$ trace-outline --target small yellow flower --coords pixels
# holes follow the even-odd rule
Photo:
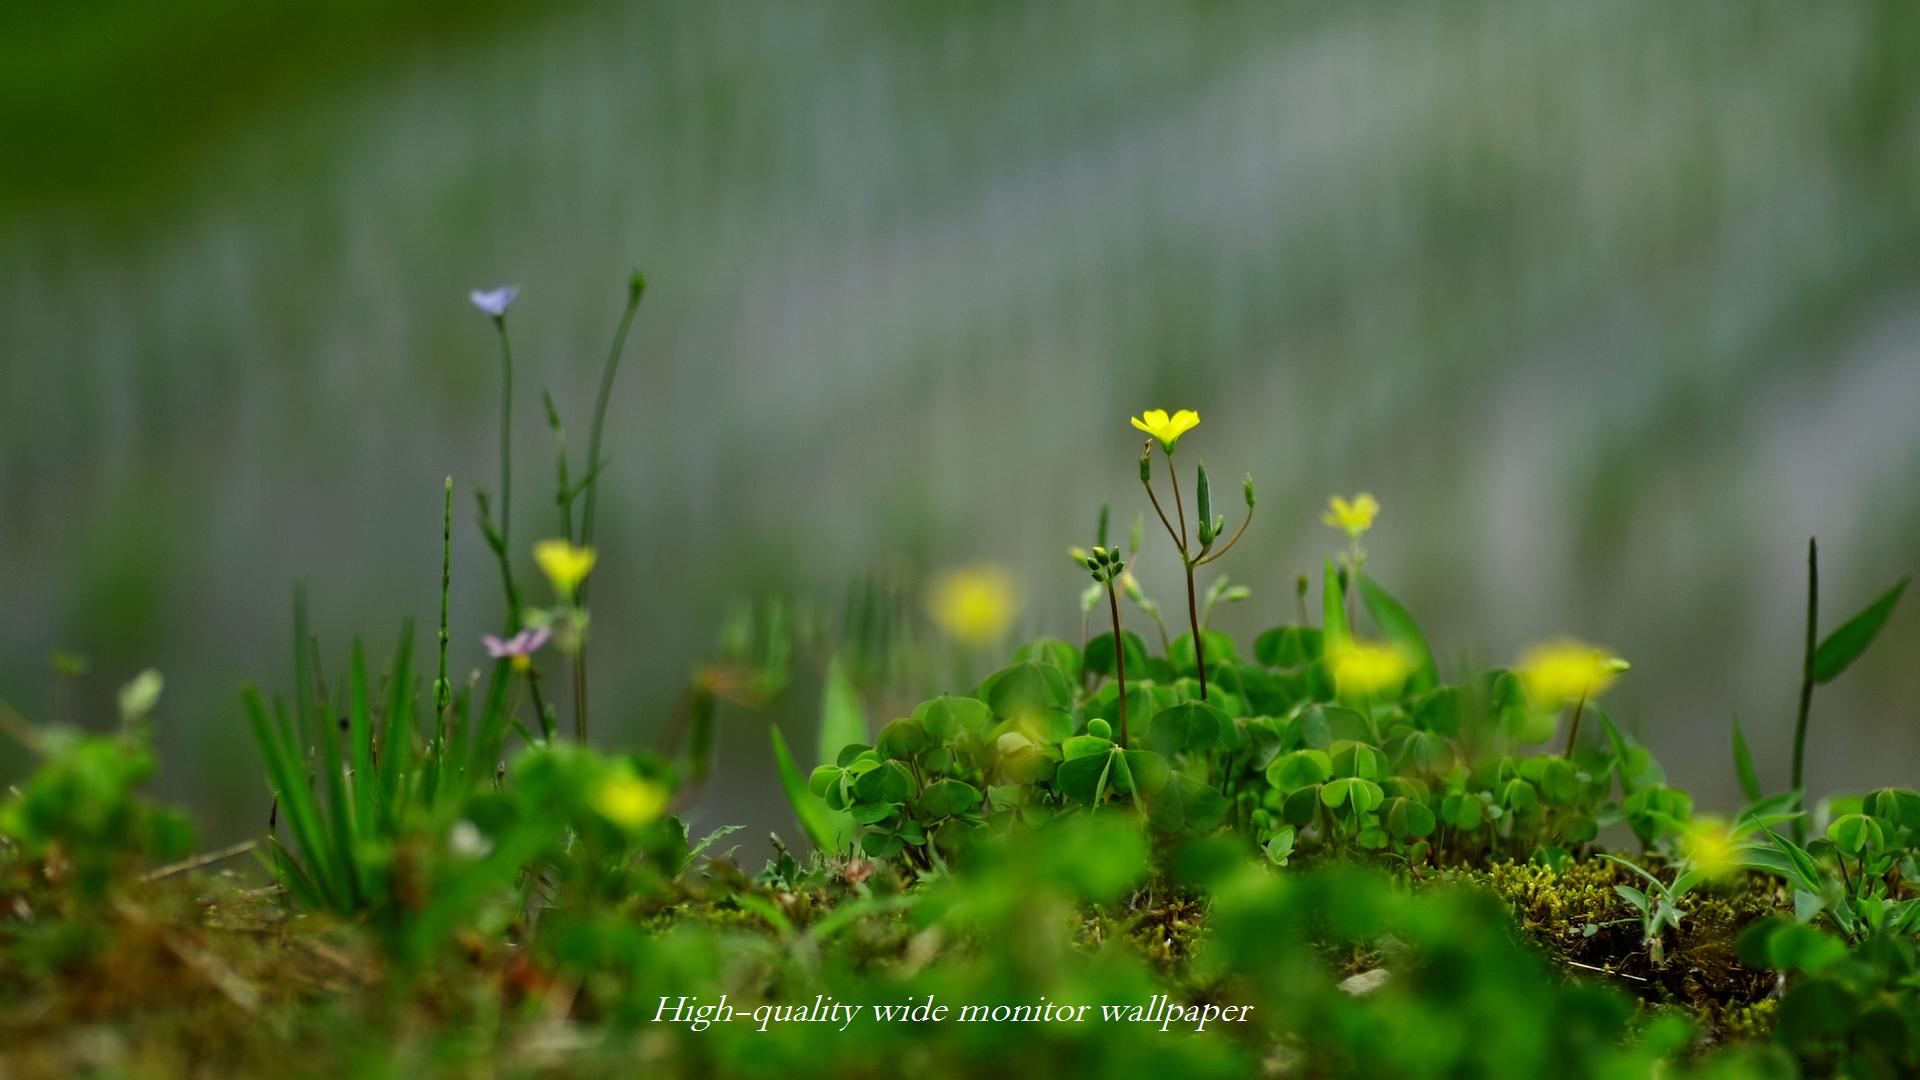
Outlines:
[[[1335,495],[1330,500],[1328,509],[1320,518],[1324,524],[1345,531],[1350,538],[1357,541],[1370,528],[1380,508],[1379,502],[1369,493],[1363,491],[1351,500]]]
[[[577,547],[562,538],[539,541],[534,547],[534,557],[558,595],[565,599],[571,599],[582,582],[594,570],[597,554],[593,548]]]
[[[1020,598],[1014,582],[1003,568],[989,563],[976,566],[956,568],[938,576],[930,586],[927,603],[929,615],[942,630],[958,641],[972,646],[986,646],[998,642],[1010,627],[1020,608]]]
[[[1164,409],[1145,410],[1142,416],[1130,418],[1132,426],[1148,434],[1159,441],[1166,452],[1171,453],[1182,435],[1196,426],[1200,421],[1198,413],[1187,409],[1178,410],[1170,417]]]
[[[1372,697],[1385,693],[1396,693],[1412,670],[1412,662],[1403,650],[1394,645],[1356,642],[1331,652],[1329,660],[1337,691],[1344,697]]]
[[[1710,879],[1721,878],[1739,869],[1741,849],[1725,822],[1710,818],[1701,818],[1689,823],[1682,837],[1682,849],[1691,866]]]
[[[612,823],[628,830],[638,829],[659,817],[668,806],[669,797],[665,788],[658,784],[638,778],[624,771],[603,781],[592,794],[592,804],[595,810]]]
[[[1597,647],[1569,639],[1562,639],[1532,648],[1521,660],[1519,671],[1529,698],[1536,708],[1551,711],[1584,699],[1597,697],[1609,687],[1619,673],[1629,670],[1629,663]]]

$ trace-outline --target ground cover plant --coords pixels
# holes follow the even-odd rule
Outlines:
[[[1902,1076],[1920,1067],[1920,791],[1806,792],[1814,688],[1842,676],[1897,609],[1905,581],[1821,635],[1816,550],[1809,549],[1807,642],[1791,778],[1762,778],[1736,723],[1728,755],[1747,802],[1708,813],[1602,703],[1631,665],[1608,650],[1561,638],[1489,670],[1450,670],[1366,557],[1382,507],[1365,492],[1314,508],[1263,508],[1263,528],[1332,528],[1317,580],[1300,577],[1285,621],[1244,642],[1210,626],[1219,604],[1270,602],[1206,571],[1247,533],[1257,502],[1251,475],[1241,484],[1245,515],[1231,534],[1194,445],[1200,414],[1150,409],[1137,417],[1144,502],[1123,541],[1102,507],[1089,545],[1068,550],[1083,615],[1078,632],[998,648],[990,673],[961,681],[858,588],[837,620],[791,597],[744,605],[651,749],[590,746],[591,573],[620,543],[595,544],[595,493],[607,476],[605,408],[646,283],[634,276],[604,370],[583,464],[570,468],[565,429],[549,395],[556,528],[531,544],[511,532],[512,288],[473,294],[497,331],[503,378],[500,482],[474,499],[504,600],[499,633],[463,648],[446,629],[455,483],[441,491],[442,602],[430,666],[409,623],[389,653],[316,642],[295,596],[287,682],[238,694],[232,727],[250,732],[261,757],[259,842],[197,853],[190,822],[142,796],[163,682],[150,672],[123,690],[117,722],[80,731],[0,711],[0,723],[38,759],[0,804],[0,1073],[397,1074],[921,1075]],[[759,868],[738,862],[729,827],[692,837],[678,813],[715,768],[713,730],[785,691],[802,663],[827,672],[817,736],[768,730],[794,827]],[[955,636],[997,645],[1002,588],[977,570],[945,583],[934,612]],[[1186,616],[1169,621],[1132,571],[1145,559],[1176,560]],[[856,683],[870,672],[917,684],[912,708],[872,716]],[[478,648],[486,670],[454,674]]]

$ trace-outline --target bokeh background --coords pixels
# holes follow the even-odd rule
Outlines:
[[[630,268],[652,282],[612,407],[594,603],[598,733],[611,746],[656,739],[735,601],[786,594],[845,631],[849,596],[878,590],[910,637],[928,572],[985,559],[1007,566],[1025,595],[1018,631],[1077,637],[1080,577],[1062,556],[1109,500],[1122,527],[1140,507],[1128,414],[1152,405],[1197,407],[1205,422],[1185,443],[1223,477],[1257,474],[1261,517],[1223,569],[1256,593],[1216,622],[1244,636],[1289,617],[1293,577],[1339,543],[1316,519],[1328,493],[1370,488],[1384,504],[1369,564],[1418,613],[1448,663],[1496,662],[1559,632],[1606,643],[1635,662],[1609,703],[1708,804],[1733,804],[1726,728],[1738,710],[1769,783],[1784,787],[1798,669],[1807,536],[1820,535],[1829,627],[1920,561],[1920,7],[1904,3],[906,3],[576,3],[100,0],[9,8],[0,28],[0,697],[39,719],[56,714],[55,650],[90,659],[72,697],[83,723],[109,724],[114,687],[149,664],[165,671],[160,793],[191,805],[214,839],[258,830],[267,801],[236,701],[240,682],[289,685],[289,593],[302,579],[336,658],[356,630],[384,650],[406,614],[428,635],[437,605],[441,480],[456,478],[454,665],[472,668],[501,608],[471,504],[496,473],[497,354],[469,288],[519,282],[516,535],[550,532],[548,439],[537,391],[550,386],[578,442]],[[1920,755],[1920,612],[1900,610],[1877,648],[1815,701],[1813,789],[1915,781]],[[810,650],[772,710],[723,709],[719,774],[692,811],[697,822],[787,828],[765,746],[770,719],[810,747],[821,653]],[[1142,576],[1166,603],[1175,599],[1172,556],[1150,536]],[[3,747],[0,780],[25,767]]]

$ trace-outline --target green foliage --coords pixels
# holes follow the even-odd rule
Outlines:
[[[151,804],[138,791],[153,774],[155,762],[148,730],[142,724],[108,737],[61,729],[46,731],[36,741],[39,769],[0,800],[0,846],[13,849],[19,857],[39,867],[61,866],[60,875],[71,877],[77,898],[92,905],[103,900],[116,877],[149,862],[182,857],[192,847],[193,831],[186,819],[175,810]]]
[[[1819,645],[1812,657],[1812,677],[1818,684],[1830,682],[1846,670],[1870,645],[1911,581],[1911,577],[1904,577],[1875,601],[1826,637]]]
[[[737,826],[693,840],[675,814],[711,763],[720,701],[757,706],[789,683],[803,638],[782,604],[764,604],[729,621],[719,661],[698,668],[662,743],[670,754],[605,753],[585,745],[584,610],[572,605],[577,742],[555,740],[536,669],[524,655],[460,688],[436,679],[423,716],[409,628],[381,668],[350,647],[340,680],[330,684],[297,595],[292,694],[242,695],[273,799],[264,862],[277,887],[266,894],[227,893],[191,934],[174,937],[148,913],[187,847],[183,823],[134,792],[153,769],[146,724],[161,688],[144,676],[120,697],[123,731],[115,737],[31,736],[43,764],[0,807],[0,1013],[92,1007],[48,989],[161,950],[246,1016],[244,1031],[310,1032],[298,1006],[253,1024],[265,998],[252,983],[304,948],[358,975],[355,1022],[372,1035],[357,1056],[328,1046],[334,1071],[408,1072],[422,1024],[431,1038],[483,1047],[458,1062],[491,1070],[610,1072],[636,1049],[668,1075],[1754,1075],[1801,1065],[1847,1075],[1904,1075],[1919,1066],[1920,791],[1886,788],[1828,798],[1809,816],[1798,790],[1765,796],[1736,721],[1733,766],[1749,802],[1728,824],[1697,816],[1690,794],[1597,702],[1578,696],[1599,734],[1545,753],[1557,721],[1538,667],[1445,673],[1413,614],[1362,570],[1365,522],[1350,525],[1342,564],[1325,561],[1320,626],[1276,625],[1247,650],[1194,612],[1192,571],[1231,547],[1203,468],[1197,549],[1170,526],[1188,577],[1189,631],[1157,649],[1119,624],[1119,595],[1158,613],[1102,542],[1074,558],[1107,595],[1113,631],[1075,644],[1043,637],[1012,649],[1005,666],[875,727],[857,679],[892,668],[898,639],[865,616],[825,650],[817,760],[804,772],[778,726],[768,727],[780,786],[813,850],[777,855],[751,878],[715,849]],[[662,1002],[726,997],[743,1011],[819,1001],[1113,1006],[1117,1015],[1095,1024],[868,1023],[855,1038],[801,1024],[661,1023]],[[1811,650],[1806,674],[1826,682],[1867,648],[1902,585]],[[563,529],[572,534],[572,496],[586,491],[559,464]],[[1171,1038],[1132,1008],[1208,1029]],[[1217,579],[1206,608],[1250,595]],[[541,738],[516,718],[523,693],[533,699]],[[1548,960],[1621,979],[1568,978]],[[358,943],[363,969],[321,935]]]

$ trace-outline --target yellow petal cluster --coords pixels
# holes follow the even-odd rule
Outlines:
[[[1710,818],[1700,818],[1690,822],[1682,838],[1682,851],[1692,867],[1711,879],[1723,877],[1736,871],[1740,865],[1741,847],[1725,822]]]
[[[1554,710],[1583,700],[1597,697],[1606,690],[1620,673],[1629,669],[1628,662],[1598,647],[1570,639],[1561,639],[1532,648],[1522,657],[1518,670],[1530,700],[1537,709]]]
[[[552,585],[556,593],[564,599],[571,599],[580,585],[593,570],[597,559],[597,554],[593,548],[576,546],[563,539],[548,539],[537,543],[533,550],[535,560]]]
[[[1321,521],[1326,525],[1343,530],[1351,539],[1358,540],[1371,526],[1381,507],[1374,496],[1365,491],[1350,499],[1336,495],[1330,499],[1328,509],[1322,516]]]
[[[1004,568],[990,563],[952,569],[936,577],[928,589],[927,608],[930,617],[941,630],[957,641],[972,646],[987,646],[997,643],[1011,627],[1022,606],[1018,589]]]
[[[1186,409],[1178,410],[1170,416],[1166,410],[1151,409],[1145,410],[1142,416],[1130,418],[1132,426],[1158,440],[1166,452],[1171,453],[1182,435],[1199,424],[1200,418],[1196,411]]]
[[[658,818],[668,806],[669,797],[665,788],[656,783],[644,780],[623,771],[599,783],[593,793],[591,802],[595,810],[613,824],[629,830],[638,829]]]
[[[1337,692],[1343,697],[1373,697],[1396,694],[1412,670],[1413,664],[1405,651],[1394,645],[1355,641],[1332,652],[1328,657]]]

